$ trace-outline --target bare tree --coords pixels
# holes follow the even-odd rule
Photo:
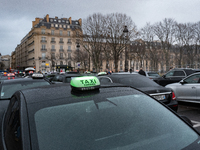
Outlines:
[[[200,66],[199,61],[200,63],[200,21],[196,23],[194,27],[194,33],[195,47],[195,52],[196,50],[195,55],[196,53],[195,57],[196,55],[196,62],[198,63],[198,67],[197,65],[198,69]]]
[[[190,67],[193,67],[194,59],[196,54],[195,53],[194,44],[195,46],[195,39],[194,41],[195,37],[194,39],[195,35],[194,36],[195,32],[195,24],[191,23],[187,23],[186,25],[185,23],[186,29],[186,31],[184,35],[184,40],[185,46],[184,44],[185,52],[184,50],[185,54],[185,57],[186,55],[185,59],[184,59],[187,64],[186,65]]]
[[[110,55],[114,61],[115,69],[116,73],[118,71],[118,67],[119,57],[122,52],[124,52],[126,45],[128,48],[130,43],[129,41],[134,38],[138,34],[136,26],[133,22],[132,19],[125,14],[117,13],[111,13],[113,14],[108,14],[105,19],[106,25],[106,30],[104,33],[104,37],[106,38],[106,42],[107,42],[110,49],[109,54],[111,51],[111,55]],[[128,34],[125,38],[123,31],[125,26],[129,27],[128,28]],[[128,51],[129,50],[125,51],[128,52]],[[126,59],[125,61],[127,61]]]
[[[83,47],[88,53],[97,72],[99,72],[100,68],[100,54],[103,53],[105,41],[102,35],[103,35],[104,31],[104,22],[105,20],[103,15],[99,13],[98,14],[94,13],[95,14],[91,15],[85,20],[84,21],[82,28],[83,30],[83,34],[82,39],[83,37],[83,43],[85,44],[82,44]]]
[[[78,49],[75,51],[74,51],[73,55],[72,60],[76,62],[80,62],[83,67],[81,67],[85,69],[83,70],[87,70],[88,68],[87,69],[88,65],[88,60],[89,56],[88,52],[81,48],[79,49]]]
[[[170,58],[170,51],[171,47],[175,40],[174,38],[175,30],[175,23],[174,19],[168,18],[168,19],[166,18],[162,21],[164,22],[159,22],[154,25],[154,32],[160,41],[161,43],[163,55],[162,56],[162,60],[164,60],[164,63],[161,63],[161,67],[162,69],[164,64],[165,64],[167,68],[167,70],[168,70],[170,66],[169,62]]]
[[[144,51],[139,51],[139,55],[141,55],[140,59],[143,60],[141,59],[146,59],[147,62],[148,60],[152,63],[150,63],[151,70],[158,70],[158,64],[160,60],[160,43],[156,41],[155,42],[155,37],[154,26],[150,25],[150,23],[146,23],[146,26],[140,30],[140,35],[144,42],[143,45],[145,46],[143,50]],[[142,65],[141,67],[143,67]]]

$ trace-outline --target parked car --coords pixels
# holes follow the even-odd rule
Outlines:
[[[190,75],[179,82],[177,83],[168,84],[166,87],[169,88],[171,88],[174,92],[176,96],[177,101],[191,102],[194,103],[200,103],[200,72],[199,72]]]
[[[150,79],[145,76],[139,74],[135,74],[135,73],[133,74],[114,74],[109,76],[112,80],[113,83],[119,83],[133,87],[138,89],[148,94],[158,100],[164,103],[168,106],[175,111],[179,110],[178,109],[178,103],[176,100],[175,94],[174,93],[170,88],[166,88],[159,85],[157,83]]]
[[[150,79],[154,79],[160,77],[160,76],[157,72],[149,71],[145,71],[146,77],[148,77]]]
[[[157,83],[162,86],[166,86],[168,84],[178,82],[189,75],[197,72],[199,70],[191,69],[183,69],[179,68],[177,69],[173,69],[169,71],[161,77],[156,78],[152,79]]]
[[[55,84],[64,83],[70,83],[71,79],[71,78],[75,77],[79,77],[82,75],[77,73],[73,74],[67,73],[65,74],[57,74],[52,78],[50,79],[51,83]]]
[[[95,77],[88,76],[71,79],[71,84],[57,84],[50,86],[26,89],[15,92],[10,101],[8,108],[4,111],[0,110],[0,150],[81,150],[115,150],[119,149],[156,150],[176,150],[185,149],[189,150],[200,149],[199,140],[200,142],[200,135],[187,120],[172,111],[165,105],[142,92],[124,85],[101,86]],[[0,102],[0,108],[4,105]]]

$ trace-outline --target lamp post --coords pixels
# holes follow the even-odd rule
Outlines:
[[[128,72],[128,68],[127,55],[127,47],[125,42],[125,72]],[[125,36],[126,40],[129,40],[128,39],[128,30],[127,26],[125,26],[123,32]],[[128,41],[126,41],[126,42],[127,42]]]
[[[76,48],[77,46],[78,56],[78,63],[79,63],[79,50],[80,46],[78,42],[77,44]],[[79,67],[81,66],[78,66],[78,73],[79,71]],[[78,65],[79,65],[79,64],[78,64]]]

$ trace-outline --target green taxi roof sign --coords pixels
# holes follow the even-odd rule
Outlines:
[[[70,84],[73,90],[74,89],[83,91],[88,90],[92,90],[99,89],[100,85],[100,82],[98,78],[94,76],[86,76],[82,77],[76,77],[72,78]]]

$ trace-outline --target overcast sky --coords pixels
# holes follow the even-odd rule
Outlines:
[[[131,17],[133,21],[139,29],[145,26],[148,21],[152,24],[162,21],[165,18],[171,18],[180,23],[186,23],[190,22],[195,23],[200,21],[200,0],[0,0],[0,53],[3,55],[11,55],[11,52],[14,51],[18,44],[20,44],[21,39],[31,30],[32,26],[32,21],[34,21],[36,17],[42,18],[49,14],[49,17],[67,18],[72,17],[72,20],[78,20],[79,18],[86,19],[90,15],[94,13],[101,13],[103,14],[116,13],[116,12],[125,14]]]

